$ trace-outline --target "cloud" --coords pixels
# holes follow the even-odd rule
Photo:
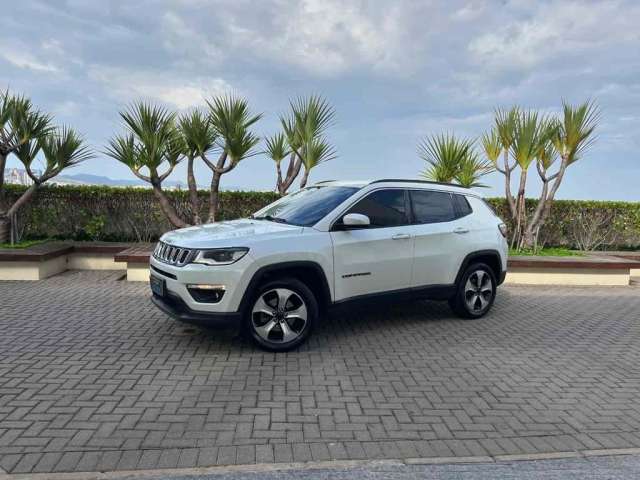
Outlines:
[[[205,104],[206,98],[233,91],[232,87],[221,78],[184,78],[178,75],[151,71],[126,69],[122,68],[95,65],[89,68],[88,75],[90,79],[100,84],[107,92],[111,96],[125,102],[143,99],[158,101],[168,104],[179,109],[184,109]]]
[[[195,30],[192,25],[186,22],[180,15],[173,11],[168,11],[162,16],[161,25],[163,36],[163,44],[166,50],[173,54],[188,58],[199,63],[206,62],[220,62],[223,58],[223,52],[212,42],[204,35]]]
[[[173,3],[174,8],[184,7],[180,17],[174,12],[164,15],[163,26],[172,35],[171,50],[181,45],[184,50],[196,51],[207,57],[244,60],[254,58],[270,62],[277,66],[293,67],[320,78],[335,76],[362,68],[370,68],[383,72],[403,72],[415,63],[407,57],[417,44],[410,41],[406,23],[411,17],[407,2],[377,3],[360,0],[349,2],[338,0],[305,0],[299,1],[265,0],[258,3],[245,0],[238,0],[233,2],[221,1],[209,9],[203,1],[179,1]],[[206,22],[183,22],[186,12],[204,17]]]
[[[59,71],[58,67],[49,62],[41,60],[25,48],[21,46],[15,46],[7,45],[3,43],[0,47],[0,57],[15,67],[22,69],[31,70],[37,72],[49,72],[51,73]]]
[[[637,27],[637,19],[640,14],[640,6],[618,1],[598,2],[555,1],[548,2],[530,2],[524,19],[513,17],[507,22],[489,32],[485,32],[470,41],[468,49],[472,56],[476,58],[478,64],[484,64],[502,69],[531,69],[553,60],[571,58],[584,62],[585,56],[615,45],[637,43],[640,38]]]

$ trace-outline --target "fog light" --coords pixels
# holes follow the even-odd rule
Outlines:
[[[217,303],[221,301],[224,295],[226,289],[224,285],[198,284],[187,284],[187,289],[194,300],[199,303]]]
[[[225,285],[209,284],[190,284],[186,287],[190,289],[193,288],[193,289],[208,290],[222,290],[222,291],[226,290],[226,289]]]

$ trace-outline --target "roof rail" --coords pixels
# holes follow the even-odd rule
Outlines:
[[[314,183],[314,185],[328,183],[336,181],[337,180],[322,180],[324,181],[319,181]]]
[[[398,182],[413,183],[432,184],[437,185],[450,186],[464,189],[468,189],[468,187],[465,187],[458,184],[443,182],[425,180],[415,179],[379,179],[371,182],[370,184],[390,182]]]

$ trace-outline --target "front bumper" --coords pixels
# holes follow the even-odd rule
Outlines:
[[[154,294],[151,299],[155,306],[168,315],[180,321],[200,326],[222,328],[231,328],[229,327],[239,328],[241,324],[242,316],[240,312],[197,312],[189,308],[178,296],[170,294],[161,297]]]
[[[178,267],[161,262],[154,258],[150,258],[151,275],[161,278],[165,282],[167,295],[179,298],[190,311],[205,314],[221,314],[239,311],[242,298],[251,274],[252,260],[248,254],[239,261],[231,265],[216,267],[194,264],[189,264],[182,267]],[[200,301],[189,292],[188,285],[195,284],[219,285],[224,286],[225,292],[220,301],[216,302]]]

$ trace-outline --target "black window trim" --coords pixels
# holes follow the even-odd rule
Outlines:
[[[370,229],[397,228],[412,225],[412,211],[410,208],[410,201],[407,187],[391,186],[387,186],[368,191],[362,196],[357,199],[341,211],[332,222],[329,228],[328,232]],[[359,202],[368,196],[376,192],[385,190],[402,190],[404,193],[405,215],[405,220],[407,223],[402,225],[388,226],[357,226],[346,228],[341,228],[337,225],[346,213]]]

